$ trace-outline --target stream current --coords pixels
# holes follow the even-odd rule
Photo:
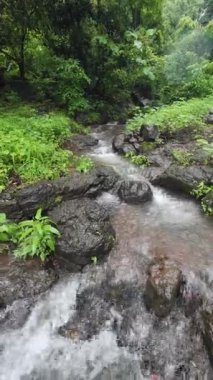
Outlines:
[[[160,188],[153,187],[153,200],[141,205],[128,205],[122,202],[113,194],[103,193],[97,201],[105,207],[109,208],[116,233],[116,243],[105,264],[90,267],[78,274],[69,274],[47,293],[41,297],[32,310],[30,315],[22,328],[5,331],[0,331],[0,380],[136,380],[213,379],[213,373],[201,337],[193,329],[191,319],[185,316],[183,312],[177,308],[166,318],[160,321],[146,310],[140,292],[145,283],[147,266],[154,255],[165,254],[175,260],[187,277],[189,294],[199,290],[212,299],[213,270],[212,249],[213,244],[212,221],[201,213],[199,205],[190,199],[172,194]],[[111,166],[124,178],[143,179],[143,171],[111,151],[111,141],[117,127],[108,125],[96,129],[93,135],[99,139],[99,144],[89,153],[96,162]],[[83,330],[89,323],[101,319],[99,331],[88,340],[83,340],[74,335],[71,340],[58,334],[58,329],[75,315],[78,295],[85,291],[89,294],[88,309],[79,324]],[[123,305],[112,304],[106,318],[99,291],[106,285],[110,287],[127,284],[127,296],[130,288],[130,294],[133,299],[130,303],[125,297]],[[117,331],[115,334],[115,322]]]

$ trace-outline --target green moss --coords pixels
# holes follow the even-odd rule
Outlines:
[[[63,200],[63,197],[59,195],[54,199],[54,204],[56,205],[60,204]]]
[[[147,142],[145,141],[141,143],[141,147],[143,151],[143,152],[147,153],[145,152],[149,152],[153,150],[157,147],[158,144],[155,142]]]
[[[193,161],[193,155],[192,153],[187,151],[183,149],[178,148],[174,148],[171,153],[172,153],[173,158],[181,165],[183,166],[187,166],[191,164]]]

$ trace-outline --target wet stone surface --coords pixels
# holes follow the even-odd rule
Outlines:
[[[149,310],[153,311],[159,317],[163,317],[167,316],[171,312],[172,308],[175,304],[179,295],[182,280],[182,276],[181,272],[177,266],[178,265],[167,258],[163,257],[159,257],[154,259],[148,270],[148,278],[146,284],[144,295],[145,304]]]

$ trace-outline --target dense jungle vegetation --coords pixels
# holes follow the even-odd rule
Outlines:
[[[174,128],[188,122],[188,117],[194,124],[199,124],[212,103],[213,81],[213,19],[213,0],[207,0],[80,0],[0,0],[0,128],[1,132],[0,149],[0,187],[1,191],[10,183],[29,182],[43,178],[53,178],[67,171],[71,161],[76,163],[76,159],[68,152],[61,149],[63,139],[69,135],[82,130],[82,124],[104,123],[108,120],[130,121],[128,125],[130,129],[138,127],[148,107],[142,108],[144,98],[151,100],[156,109],[166,104],[165,112],[145,115],[151,120],[155,119],[161,123],[168,123],[171,119]],[[184,108],[184,113],[181,120],[180,113]],[[180,101],[184,106],[180,112]],[[86,167],[91,165],[85,160]]]

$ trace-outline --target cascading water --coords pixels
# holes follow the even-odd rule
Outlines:
[[[158,188],[153,188],[153,200],[141,206],[128,205],[120,202],[116,196],[108,193],[102,194],[98,201],[104,207],[110,208],[117,237],[117,242],[106,262],[100,266],[92,266],[80,274],[68,275],[51,290],[41,297],[34,307],[28,319],[22,328],[0,332],[0,380],[133,380],[154,379],[213,379],[207,355],[200,337],[194,330],[191,319],[187,317],[177,308],[165,319],[159,320],[147,311],[144,305],[142,294],[146,276],[147,266],[155,252],[165,253],[179,263],[188,275],[190,289],[198,288],[212,297],[211,289],[194,273],[203,272],[211,284],[213,275],[211,253],[213,240],[211,222],[200,213],[199,206],[193,201],[175,196]],[[142,174],[140,170],[111,151],[111,138],[116,128],[108,126],[107,130],[102,129],[95,131],[100,142],[91,154],[94,160],[114,167],[121,175],[141,180]],[[62,336],[57,331],[71,319],[76,321],[70,338]],[[78,302],[83,297],[83,308],[79,315]],[[80,339],[78,335],[87,336],[89,331],[90,337]]]

